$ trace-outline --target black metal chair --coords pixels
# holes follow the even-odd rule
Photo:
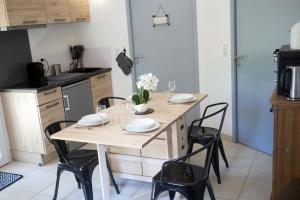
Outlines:
[[[127,100],[125,98],[119,97],[107,97],[103,98],[99,100],[98,105],[105,105],[107,109],[108,108],[110,107],[110,104],[109,100],[114,99],[123,100]]]
[[[167,191],[169,192],[170,199],[173,200],[176,192],[179,193],[189,200],[203,200],[204,198],[205,189],[207,188],[211,199],[215,200],[214,193],[210,182],[209,175],[212,157],[213,150],[215,143],[216,139],[214,135],[210,134],[207,134],[202,136],[206,141],[210,141],[206,145],[199,149],[191,153],[177,159],[171,160],[164,163],[160,172],[154,176],[152,186],[152,190],[151,199],[156,200],[162,192]],[[204,167],[184,162],[188,159],[188,158],[203,151],[207,150],[205,163]]]
[[[221,138],[221,133],[226,113],[228,107],[228,103],[227,103],[221,102],[223,103],[218,103],[210,105],[206,107],[202,116],[202,118],[193,121],[191,124],[188,135],[189,141],[189,147],[187,153],[188,153],[192,152],[193,146],[196,143],[203,145],[207,144],[209,142],[204,139],[200,136],[207,134],[212,134],[216,136],[216,144],[214,150],[213,149],[212,164],[213,168],[218,180],[219,185],[221,182],[221,180],[219,168],[219,155],[218,151],[220,151],[227,168],[229,167],[228,161],[226,157],[223,145]],[[216,116],[220,116],[221,114],[221,118],[218,129],[209,127],[206,127],[202,126],[203,121],[206,119]],[[207,114],[208,110],[210,110],[213,108],[219,108],[211,114]]]
[[[94,169],[99,163],[98,159],[98,155],[96,150],[77,149],[70,151],[68,149],[65,141],[61,140],[55,140],[50,138],[50,136],[62,130],[62,126],[70,123],[76,123],[76,121],[71,121],[67,120],[65,121],[60,121],[53,123],[46,127],[45,131],[45,135],[49,142],[53,144],[56,150],[59,157],[57,172],[57,177],[56,182],[55,193],[53,199],[55,200],[57,197],[59,185],[60,177],[63,171],[68,171],[74,173],[76,180],[78,184],[78,188],[83,188],[84,195],[86,200],[92,200],[93,198],[92,180],[92,176]],[[107,155],[106,156],[107,166],[111,180],[115,188],[117,193],[120,194],[119,189],[114,179],[108,160]]]

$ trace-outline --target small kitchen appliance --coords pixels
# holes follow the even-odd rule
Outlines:
[[[47,78],[45,74],[44,67],[44,65],[40,62],[32,62],[27,64],[27,72],[29,84],[30,87],[32,87],[36,88],[44,86],[48,84]]]
[[[289,96],[290,92],[291,74],[291,70],[288,68],[291,66],[300,66],[300,48],[299,50],[291,49],[289,45],[284,45],[279,49],[275,50],[274,55],[274,60],[276,64],[276,68],[275,71],[277,74],[277,81],[276,79],[277,85],[277,93],[278,95],[282,95]]]
[[[79,68],[83,68],[84,67],[83,64],[83,57],[84,47],[85,46],[81,45],[70,46],[70,51],[72,58],[73,61],[72,62],[70,65],[70,71],[75,70]]]
[[[300,66],[291,66],[287,68],[290,70],[291,77],[290,82],[290,92],[288,98],[288,100],[300,100]]]

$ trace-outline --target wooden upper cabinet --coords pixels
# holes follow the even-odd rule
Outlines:
[[[72,22],[89,21],[90,19],[89,4],[88,0],[69,0],[70,17],[71,21]]]
[[[44,0],[5,0],[7,12],[8,25],[11,26],[22,26],[31,25],[46,24],[47,22],[46,14],[45,9],[45,4]]]
[[[4,0],[0,0],[0,27],[6,27],[7,25],[6,10],[5,4]]]
[[[88,0],[0,0],[0,27],[19,26],[38,25],[45,24],[58,23],[77,22],[90,21],[89,2]]]
[[[46,5],[47,19],[48,23],[61,23],[70,22],[69,3],[69,1],[67,0],[45,0]]]

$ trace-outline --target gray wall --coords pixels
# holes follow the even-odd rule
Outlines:
[[[29,41],[28,37],[27,30],[16,30],[13,31],[0,32],[0,88],[28,81],[27,80],[26,64],[32,60],[31,55]]]

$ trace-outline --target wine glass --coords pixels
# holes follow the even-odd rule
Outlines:
[[[127,120],[127,110],[124,110],[120,112],[118,117],[120,126],[122,130],[126,130]]]
[[[106,106],[104,105],[98,105],[97,108],[97,115],[101,120],[105,120],[107,117],[107,113]]]
[[[126,108],[127,106],[127,110],[129,110],[133,115],[136,111],[136,110],[133,103],[127,103]]]
[[[174,92],[176,89],[176,82],[174,81],[169,81],[168,86],[168,88],[170,92]]]
[[[169,100],[168,100],[170,103],[171,96],[174,91],[175,93],[176,87],[176,82],[174,81],[170,81],[168,82],[169,96]]]

